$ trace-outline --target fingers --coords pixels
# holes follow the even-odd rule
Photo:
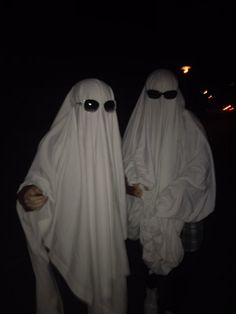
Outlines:
[[[140,186],[140,184],[134,184],[133,186],[133,190],[134,196],[141,198],[143,194],[143,192]]]
[[[39,209],[45,204],[48,198],[47,198],[39,188],[33,185],[29,186],[28,186],[22,189],[19,196],[19,200],[22,205],[26,211],[31,211]]]
[[[127,193],[133,196],[141,198],[143,194],[143,190],[141,189],[140,184],[133,184],[132,186],[128,186]]]
[[[25,207],[26,205],[27,209],[34,210],[39,209],[46,203],[47,199],[47,197],[42,194],[33,194],[29,193],[25,195],[24,199]]]

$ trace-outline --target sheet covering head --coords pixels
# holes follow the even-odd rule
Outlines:
[[[58,269],[74,293],[89,305],[91,313],[125,313],[126,277],[129,271],[124,241],[127,236],[125,186],[124,173],[122,159],[120,135],[115,107],[107,111],[104,105],[107,102],[115,104],[114,94],[110,86],[98,79],[85,79],[74,85],[67,95],[48,132],[41,141],[30,169],[21,187],[29,184],[33,184],[39,187],[49,199],[45,206],[38,211],[29,213],[25,213],[18,202],[17,210],[28,241],[33,263],[40,256],[48,264],[50,259]],[[40,283],[40,271],[37,277]]]
[[[177,90],[178,88],[178,82],[176,78],[169,70],[163,69],[159,69],[150,74],[146,81],[145,87],[147,88],[145,89],[154,89],[164,92],[168,90]]]
[[[142,200],[128,195],[129,227],[129,237],[133,239],[140,238],[143,246],[143,259],[153,272],[165,274],[178,265],[183,257],[183,250],[180,235],[184,222],[196,222],[206,217],[214,210],[215,198],[215,179],[212,155],[203,127],[193,114],[185,108],[185,100],[179,87],[177,77],[170,71],[166,69],[158,69],[149,75],[132,113],[124,134],[123,145],[123,153],[125,172],[129,185],[140,183],[144,188]]]

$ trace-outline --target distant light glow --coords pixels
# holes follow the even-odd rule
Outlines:
[[[233,111],[235,109],[234,106],[233,106],[229,104],[230,105],[226,105],[226,106],[222,108],[222,111]]]
[[[204,96],[205,94],[209,100],[213,99],[213,95],[211,93],[210,95],[207,89],[206,89],[202,92]]]
[[[180,68],[183,74],[187,74],[191,69],[192,67],[188,65],[184,65],[186,66],[183,66]]]

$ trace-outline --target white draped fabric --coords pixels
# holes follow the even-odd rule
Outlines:
[[[169,70],[159,69],[149,75],[128,123],[123,140],[123,153],[125,173],[129,185],[140,183],[143,188],[143,195],[141,199],[128,195],[128,238],[133,239],[140,239],[143,247],[143,259],[152,272],[159,274],[166,274],[180,263],[184,255],[180,234],[185,222],[196,222],[205,218],[214,210],[215,202],[215,177],[213,160],[211,150],[203,128],[201,124],[192,113],[185,108],[185,100],[178,86],[177,78]],[[173,99],[166,99],[163,95],[155,99],[149,98],[146,91],[150,89],[157,90],[161,92],[176,90],[178,95]]]
[[[129,271],[125,245],[127,222],[124,172],[122,159],[121,142],[116,112],[106,112],[103,105],[108,100],[114,100],[113,91],[108,85],[97,79],[86,79],[77,83],[68,93],[51,127],[40,143],[36,155],[25,179],[20,188],[26,185],[33,184],[39,187],[48,198],[47,202],[44,207],[37,211],[31,212],[25,212],[17,201],[17,209],[28,243],[34,269],[36,275],[38,302],[37,306],[38,314],[54,314],[62,312],[56,286],[48,268],[49,260],[53,263],[62,275],[71,289],[78,297],[89,305],[89,313],[98,314],[125,314],[126,300],[126,277]],[[99,109],[95,112],[89,112],[84,109],[83,101],[87,99],[93,99],[99,102]],[[52,304],[52,295],[58,296],[58,301]]]

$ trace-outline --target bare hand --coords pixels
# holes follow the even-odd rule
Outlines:
[[[128,195],[129,194],[133,196],[141,198],[143,194],[143,192],[142,187],[141,189],[139,182],[138,184],[134,184],[131,186],[127,185],[126,187],[126,191]]]
[[[22,188],[22,190],[18,193],[18,197],[19,201],[25,210],[26,211],[31,211],[39,209],[46,203],[47,199],[48,199],[38,187],[33,185],[29,185]]]

